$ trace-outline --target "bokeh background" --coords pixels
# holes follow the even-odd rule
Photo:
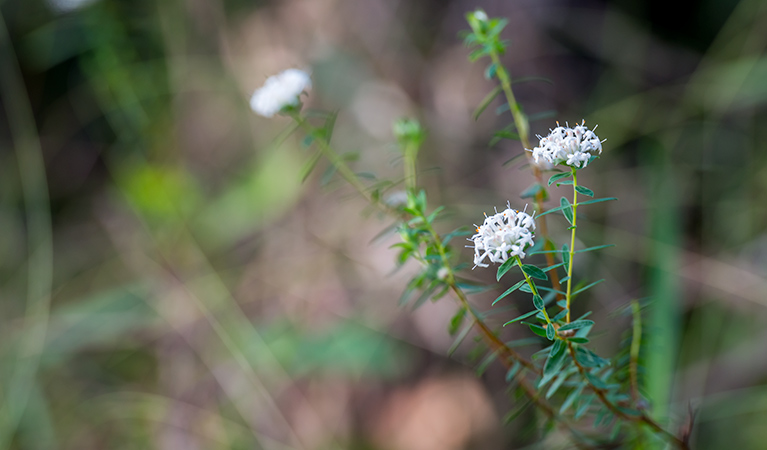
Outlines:
[[[604,356],[614,355],[632,320],[621,312],[631,299],[643,299],[645,331],[645,393],[678,427],[695,411],[695,448],[762,448],[767,436],[767,146],[767,3],[760,0],[654,1],[274,0],[6,0],[0,3],[0,412],[0,449],[377,449],[386,450],[567,448],[556,432],[539,445],[541,420],[529,409],[508,426],[504,420],[521,405],[507,390],[502,366],[482,363],[484,354],[471,336],[455,351],[446,327],[457,306],[449,297],[413,310],[397,302],[416,266],[396,270],[390,222],[377,216],[321,163],[304,183],[299,175],[310,154],[285,118],[262,119],[249,110],[248,97],[268,76],[291,66],[311,70],[314,84],[306,107],[340,111],[332,144],[351,158],[355,169],[383,179],[401,179],[401,161],[390,130],[393,119],[417,116],[429,132],[418,170],[433,205],[449,205],[440,231],[478,222],[494,206],[524,206],[518,195],[534,180],[519,156],[519,141],[489,142],[511,119],[498,100],[475,122],[471,111],[495,85],[483,78],[484,64],[470,64],[457,32],[467,28],[463,14],[478,7],[511,20],[504,34],[512,43],[504,60],[514,78],[544,77],[513,86],[537,133],[544,135],[556,120],[597,124],[606,152],[578,178],[599,195],[621,199],[588,207],[579,245],[617,244],[612,248],[580,258],[575,270],[581,277],[606,278],[575,308],[595,310],[594,348]],[[513,295],[490,323],[497,328],[530,301]],[[504,285],[472,298],[479,309],[486,309]],[[492,272],[478,269],[464,275],[479,282],[494,283]],[[562,242],[567,232],[561,220],[549,219],[554,237]],[[526,330],[506,327],[504,338],[525,338]],[[551,189],[553,198],[568,194],[564,187]]]

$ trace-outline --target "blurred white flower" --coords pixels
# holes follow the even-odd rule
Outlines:
[[[448,269],[445,267],[441,267],[437,272],[437,274],[436,275],[439,280],[446,280],[449,273]]]
[[[474,18],[478,20],[479,21],[487,21],[488,19],[488,17],[486,13],[482,10],[476,10],[474,13]]]
[[[533,233],[535,229],[534,217],[522,211],[516,211],[508,205],[507,209],[486,218],[482,226],[476,228],[477,233],[468,240],[473,242],[475,251],[474,262],[475,266],[484,267],[490,266],[483,261],[487,259],[493,263],[502,263],[514,256],[525,257],[524,249],[533,245]]]
[[[270,117],[279,112],[285,107],[299,104],[299,97],[302,92],[311,88],[311,81],[309,73],[296,69],[288,69],[278,74],[267,78],[263,86],[255,91],[250,101],[250,106],[256,113],[265,117]]]
[[[74,11],[81,8],[89,5],[96,2],[98,0],[47,0],[47,4],[54,12],[62,14]]]
[[[585,168],[591,157],[602,152],[602,142],[596,134],[585,126],[585,122],[572,128],[568,126],[558,126],[545,137],[538,136],[540,145],[532,150],[533,158],[536,164],[541,165],[547,163],[553,166],[563,164],[578,168]]]
[[[393,192],[389,195],[385,197],[384,202],[387,206],[394,208],[398,208],[398,207],[406,205],[408,202],[408,196],[407,192],[403,190]]]

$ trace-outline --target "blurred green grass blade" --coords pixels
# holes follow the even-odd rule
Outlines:
[[[679,207],[677,197],[676,176],[671,172],[670,163],[668,159],[669,150],[656,144],[646,144],[643,153],[651,157],[646,185],[652,189],[649,196],[654,207],[650,212],[651,239],[653,243],[649,263],[648,278],[651,301],[648,310],[648,332],[644,349],[646,361],[645,389],[653,406],[652,414],[658,421],[667,418],[678,348],[679,334],[679,301],[682,292],[681,285],[677,272],[680,264],[679,248],[682,243],[682,236],[679,227]]]

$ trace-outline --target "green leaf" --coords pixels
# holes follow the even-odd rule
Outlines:
[[[558,331],[564,331],[578,329],[588,326],[594,325],[594,322],[590,320],[578,320],[571,322],[560,327]]]
[[[600,357],[593,352],[579,345],[576,349],[575,353],[577,361],[584,367],[594,368],[604,366],[609,364],[609,361]]]
[[[523,191],[520,195],[521,198],[530,198],[534,197],[540,192],[544,189],[543,188],[540,184],[536,182]]]
[[[546,329],[546,338],[549,340],[554,340],[554,339],[556,335],[556,331],[552,323],[549,323]]]
[[[536,310],[541,311],[545,308],[543,300],[539,295],[534,295],[533,298],[533,303]]]
[[[473,113],[473,117],[475,121],[478,120],[479,117],[494,99],[500,94],[503,86],[499,85],[489,93],[480,103]]]
[[[461,227],[445,235],[442,240],[442,245],[445,246],[455,237],[466,236],[474,234],[468,227]]]
[[[519,160],[520,159],[526,159],[526,152],[523,151],[523,153],[518,154],[503,162],[501,166],[505,167]]]
[[[549,266],[543,269],[544,272],[548,272],[557,268],[566,265],[563,263],[558,263],[551,266]],[[552,251],[558,253],[560,252],[558,251]]]
[[[412,309],[415,310],[421,306],[432,296],[440,283],[435,280],[435,281],[430,284],[421,294],[416,300],[413,305]]]
[[[573,223],[573,212],[572,207],[568,199],[564,197],[562,197],[560,201],[561,209],[562,207],[563,214],[567,220],[572,226]]]
[[[585,384],[579,384],[578,387],[571,391],[564,402],[560,408],[559,413],[562,414],[566,412],[576,399],[580,398],[580,396],[584,388]]]
[[[495,75],[496,74],[497,66],[495,63],[491,63],[486,69],[484,73],[484,75],[487,80],[491,80]]]
[[[543,77],[537,76],[529,76],[527,77],[517,77],[512,80],[512,85],[517,84],[534,81],[542,81],[549,84],[553,85],[554,83],[551,79]],[[551,110],[547,111],[544,111],[540,113],[533,114],[528,117],[529,121],[538,120],[538,119],[556,117],[556,111]]]
[[[613,247],[616,245],[612,244],[609,244],[605,245],[601,245],[587,248],[575,251],[574,253],[580,253],[592,251],[601,249],[606,248]]]
[[[570,295],[574,296],[604,281],[605,281],[605,279],[601,279],[599,280],[594,282],[584,287],[577,290]]]
[[[481,376],[485,371],[490,364],[491,363],[496,359],[498,351],[492,351],[492,352],[488,354],[486,358],[479,364],[476,371],[478,376]]]
[[[589,340],[588,338],[580,337],[571,337],[566,339],[568,340],[568,341],[579,344],[585,344],[589,342]]]
[[[528,325],[532,332],[542,337],[547,337],[546,329],[538,325],[523,321],[522,323]]]
[[[517,265],[517,259],[515,258],[511,258],[502,263],[499,267],[497,271],[497,281],[500,281],[501,277],[507,273],[510,269],[516,265]]]
[[[590,200],[583,202],[578,202],[578,205],[583,205],[597,203],[607,201],[618,200],[618,199],[614,197],[609,197],[611,198],[602,198],[591,200]]]
[[[585,375],[589,382],[591,384],[595,387],[599,389],[604,389],[607,387],[605,383],[600,379],[589,372],[586,372]]]
[[[566,317],[567,314],[569,310],[568,309],[564,309],[557,314],[557,315],[552,318],[551,317],[551,322],[556,322]]]
[[[537,267],[532,265],[525,264],[521,267],[524,272],[531,277],[536,278],[542,280],[548,280],[547,274]]]
[[[519,372],[522,366],[521,365],[517,360],[513,365],[508,371],[506,375],[506,382],[510,382]]]
[[[500,300],[504,298],[514,291],[521,287],[522,285],[526,283],[526,280],[522,280],[517,283],[508,289],[502,294],[492,302],[491,306],[498,302]]]
[[[574,181],[572,180],[567,180],[565,181],[559,182],[558,181],[557,186],[561,186],[572,185],[574,184]]]
[[[581,418],[588,410],[594,398],[594,396],[588,396],[584,402],[580,405],[576,411],[574,418],[577,420]]]
[[[552,383],[549,389],[546,394],[546,398],[549,399],[562,385],[572,373],[571,371],[561,371],[556,378]]]
[[[455,335],[463,322],[467,311],[465,307],[461,307],[457,312],[452,318],[448,330],[451,336]]]
[[[456,286],[468,293],[474,294],[489,291],[495,289],[496,287],[492,285],[484,285],[474,284],[467,282],[461,281],[456,282]]]
[[[493,146],[500,141],[504,139],[513,140],[519,140],[520,138],[518,133],[506,130],[500,130],[495,132],[493,137],[490,141],[488,145],[492,147]]]
[[[320,180],[320,185],[324,187],[325,186],[330,182],[333,176],[336,172],[336,166],[332,164],[330,164],[323,173]]]
[[[543,373],[544,377],[548,375],[559,371],[565,359],[565,354],[566,344],[561,340],[556,340],[550,351],[546,362],[544,366]]]
[[[548,181],[548,186],[550,186],[555,182],[561,179],[570,177],[572,174],[572,172],[561,172],[563,173],[558,173],[550,177]]]
[[[593,197],[595,193],[591,190],[583,186],[576,186],[575,189],[578,193],[591,197]]]
[[[507,425],[517,418],[529,408],[533,404],[533,400],[527,400],[515,411],[511,411],[504,416],[503,421],[503,425]]]
[[[466,324],[451,346],[447,351],[447,355],[450,356],[455,352],[466,337],[473,327],[473,320],[466,323]]]
[[[504,326],[527,318],[537,313],[539,311],[537,310],[533,310],[507,322],[502,326]]]
[[[567,244],[563,244],[562,251],[562,257],[566,271],[569,273],[570,256],[569,252],[569,248]]]
[[[301,183],[305,181],[314,169],[321,158],[322,152],[318,150],[307,160],[301,168],[299,174],[300,172],[300,177]]]
[[[541,213],[536,215],[536,218],[555,212],[560,211],[564,209],[561,205],[560,207],[553,208]]]

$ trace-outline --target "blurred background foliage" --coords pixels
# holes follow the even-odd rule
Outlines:
[[[581,258],[575,271],[605,282],[580,301],[596,311],[599,353],[614,355],[631,319],[616,313],[637,297],[645,303],[645,389],[657,409],[681,427],[695,411],[694,448],[762,448],[767,436],[767,232],[767,126],[767,2],[727,0],[673,3],[656,1],[274,0],[6,0],[1,3],[0,242],[0,449],[248,448],[279,449],[400,449],[539,448],[541,423],[531,410],[506,427],[502,417],[520,405],[506,393],[503,368],[491,366],[476,378],[477,350],[469,341],[450,356],[447,325],[456,305],[446,300],[410,311],[396,304],[413,267],[394,272],[393,236],[378,234],[390,224],[362,211],[365,206],[324,165],[302,184],[300,174],[310,155],[285,119],[262,120],[248,109],[248,97],[269,75],[289,67],[311,69],[314,83],[307,106],[340,111],[333,139],[361,171],[399,180],[402,168],[390,131],[392,121],[404,115],[419,116],[429,131],[420,168],[432,202],[450,205],[445,231],[477,221],[483,212],[517,199],[533,179],[522,163],[519,141],[503,140],[490,147],[494,132],[511,121],[498,102],[475,123],[471,111],[493,87],[456,36],[465,26],[463,14],[477,7],[511,20],[505,34],[513,46],[505,59],[513,77],[546,77],[514,86],[528,114],[546,118],[532,122],[533,132],[545,135],[553,120],[598,124],[607,151],[582,176],[598,196],[617,196],[621,201],[589,208],[581,237],[587,246],[613,242],[617,247]],[[486,309],[498,291],[475,296],[477,307]],[[567,447],[555,431],[540,448]],[[476,270],[470,277],[492,284],[492,273]],[[552,234],[561,241],[567,231],[557,223]],[[524,330],[508,329],[504,336],[522,338]]]

